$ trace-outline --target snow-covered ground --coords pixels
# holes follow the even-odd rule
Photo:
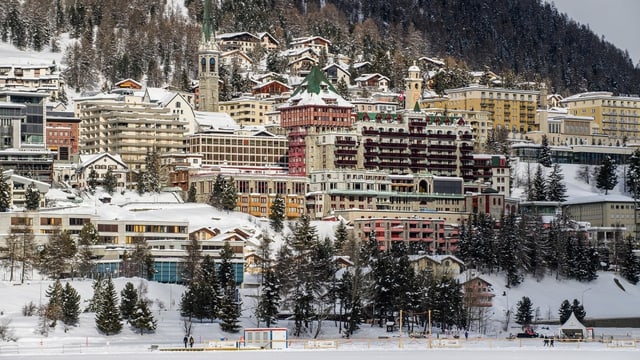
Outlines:
[[[629,339],[640,340],[640,329],[624,328],[594,328],[595,341],[587,343],[556,343],[554,349],[543,348],[541,339],[507,339],[507,332],[519,332],[515,324],[503,332],[505,308],[515,309],[515,303],[523,296],[530,296],[535,307],[540,307],[544,319],[547,307],[552,317],[556,317],[561,300],[578,298],[585,303],[587,316],[638,316],[637,305],[640,298],[640,286],[626,286],[627,293],[622,296],[611,286],[613,274],[601,273],[599,280],[586,284],[568,281],[558,283],[550,279],[539,282],[528,279],[520,288],[503,290],[500,279],[496,278],[496,297],[489,331],[485,333],[471,332],[468,340],[453,338],[453,334],[435,333],[429,348],[429,339],[413,339],[397,332],[387,333],[385,328],[365,324],[349,339],[342,338],[336,323],[328,321],[324,323],[320,338],[333,342],[330,348],[315,349],[325,357],[330,350],[332,358],[342,359],[385,356],[407,356],[411,358],[428,351],[431,358],[437,359],[451,356],[451,351],[456,351],[456,357],[470,355],[480,359],[528,359],[542,355],[539,351],[547,351],[552,358],[580,356],[581,359],[594,359],[605,351],[614,353],[617,360],[640,356],[639,348],[612,348],[599,341],[603,338]],[[47,301],[45,293],[52,281],[33,280],[22,285],[12,285],[7,282],[0,282],[0,324],[6,324],[18,340],[14,342],[0,342],[0,356],[32,358],[42,356],[50,359],[81,356],[85,359],[108,359],[125,354],[135,353],[143,358],[149,355],[151,344],[156,344],[160,350],[173,349],[182,350],[179,355],[174,352],[153,351],[151,356],[169,356],[176,359],[218,356],[218,353],[184,352],[182,341],[185,325],[177,310],[184,287],[179,285],[150,282],[139,279],[115,278],[114,283],[118,294],[128,280],[136,286],[143,284],[147,289],[146,297],[153,301],[152,309],[158,322],[156,333],[141,335],[126,325],[120,335],[104,336],[97,331],[93,313],[82,313],[78,326],[67,329],[60,323],[46,335],[38,334],[38,317],[26,317],[21,314],[22,307],[32,300],[36,305]],[[318,356],[309,347],[310,336],[306,335],[299,338],[289,337],[289,348],[285,350],[225,352],[223,356],[243,360],[247,357],[275,356],[273,351],[279,351],[278,356],[302,356],[311,358]],[[230,334],[221,331],[218,323],[205,323],[193,322],[192,333],[196,342],[194,348],[198,350],[210,347],[222,340],[239,341],[243,333]],[[240,324],[245,328],[259,326],[252,313],[255,306],[254,290],[242,289],[244,312]],[[92,293],[92,280],[76,280],[71,282],[82,297],[83,308]],[[456,342],[454,347],[441,348],[439,342],[445,338]],[[284,320],[276,325],[291,329],[294,323]],[[549,326],[548,334],[557,333],[557,326]]]

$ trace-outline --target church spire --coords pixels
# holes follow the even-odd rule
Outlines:
[[[204,0],[203,19],[202,30],[205,44],[207,44],[211,41],[212,27],[211,3],[210,0]]]

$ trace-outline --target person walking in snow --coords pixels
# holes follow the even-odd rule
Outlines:
[[[188,340],[188,338],[186,334],[183,339],[184,344],[185,348],[187,348]]]
[[[191,335],[189,338],[189,344],[192,349],[194,344],[194,339]]]

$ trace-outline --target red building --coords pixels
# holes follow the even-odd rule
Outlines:
[[[78,146],[80,118],[75,118],[73,112],[61,112],[51,111],[47,112],[46,129],[46,144],[48,149],[56,152],[55,160],[68,161],[73,155],[77,155],[79,151]]]

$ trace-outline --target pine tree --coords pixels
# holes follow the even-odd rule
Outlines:
[[[497,241],[498,255],[498,264],[501,269],[507,273],[507,287],[516,286],[522,281],[522,276],[520,273],[521,265],[518,258],[521,253],[518,248],[519,242],[519,237],[517,233],[516,219],[515,214],[512,214],[502,219]]]
[[[539,151],[538,160],[539,164],[545,167],[551,167],[552,163],[551,151],[549,146],[548,139],[546,135],[542,136],[541,144],[540,153]]]
[[[64,324],[69,325],[75,325],[79,322],[80,308],[80,302],[81,298],[76,289],[72,287],[70,283],[67,282],[62,292],[62,320]]]
[[[341,78],[338,83],[336,87],[336,90],[340,96],[342,96],[344,99],[349,100],[350,98],[349,86],[348,85],[344,78]]]
[[[157,327],[157,322],[154,317],[148,306],[147,302],[143,299],[140,299],[136,302],[133,313],[129,321],[133,327],[139,330],[142,336],[145,332],[153,332]]]
[[[622,252],[620,266],[621,264],[620,271],[621,276],[631,283],[635,285],[640,281],[640,260],[637,255],[633,252],[633,245],[632,238],[628,237],[626,240],[622,250],[620,251]]]
[[[0,212],[6,212],[10,209],[12,202],[12,194],[11,187],[8,182],[4,175],[4,170],[0,167]]]
[[[209,198],[209,204],[213,207],[217,209],[222,209],[223,197],[224,191],[226,184],[225,180],[220,173],[218,174],[214,182],[213,186],[212,191]]]
[[[237,204],[237,192],[234,179],[232,177],[226,181],[223,191],[222,206],[223,210],[232,211],[236,208]]]
[[[47,320],[51,321],[50,327],[55,327],[57,321],[62,320],[63,316],[63,288],[59,279],[57,279],[54,283],[49,286],[44,295],[49,299],[45,312]]]
[[[577,321],[583,322],[586,316],[586,313],[582,304],[576,299],[574,299],[572,304],[571,306],[571,310],[576,317]]]
[[[136,306],[138,302],[138,295],[137,291],[134,286],[132,282],[127,282],[124,288],[120,294],[120,312],[123,320],[131,320],[136,310]]]
[[[276,194],[270,209],[269,220],[270,218],[270,226],[274,232],[279,233],[283,230],[284,226],[285,212],[285,204],[284,200],[280,194]]]
[[[109,195],[113,195],[116,189],[117,185],[117,180],[111,169],[108,169],[107,173],[106,173],[103,181],[103,185],[105,190]]]
[[[342,254],[345,246],[348,240],[348,235],[347,228],[343,221],[341,220],[336,228],[335,233],[335,237],[334,246],[335,250],[338,255]]]
[[[187,285],[196,278],[197,270],[200,265],[202,258],[202,252],[200,248],[200,244],[196,236],[191,236],[189,240],[189,244],[187,246],[187,255],[184,264],[182,275],[183,280]]]
[[[145,187],[146,191],[158,193],[162,187],[160,173],[160,158],[158,153],[155,150],[149,153],[148,153],[145,159],[145,170],[143,174],[143,180]]]
[[[618,182],[616,171],[617,167],[614,160],[610,156],[606,156],[601,166],[599,167],[596,179],[596,187],[601,190],[605,190],[605,195],[607,195],[609,190],[614,189]]]
[[[559,164],[554,164],[551,172],[547,181],[547,188],[546,195],[547,201],[563,202],[566,198],[567,187],[564,183],[564,178],[561,171]]]
[[[196,182],[192,183],[191,184],[188,190],[187,198],[187,202],[191,203],[195,203],[197,201],[196,197],[197,191],[195,183]]]
[[[567,300],[565,299],[561,304],[559,311],[559,318],[560,324],[564,324],[570,317],[572,312],[572,308],[571,303]]]
[[[117,334],[122,330],[121,316],[118,307],[118,303],[117,294],[112,279],[108,278],[105,286],[101,294],[102,297],[99,302],[96,314],[96,325],[99,331],[108,336],[111,335]]]
[[[524,326],[531,325],[533,318],[533,306],[531,300],[527,297],[523,297],[517,304],[517,308],[515,316],[515,320],[517,324]]]
[[[267,328],[277,323],[277,317],[280,301],[280,282],[278,277],[272,269],[267,269],[262,273],[263,281],[261,287],[261,292],[259,302],[256,311],[256,317],[265,324]]]
[[[546,197],[546,181],[545,181],[541,165],[538,165],[534,177],[532,184],[532,192],[528,196],[528,201],[543,201],[547,200]]]
[[[628,190],[632,195],[633,198],[636,199],[640,198],[640,149],[636,149],[630,157],[626,177],[626,185]]]
[[[55,227],[53,232],[49,237],[48,241],[44,248],[43,255],[44,260],[41,266],[41,271],[54,278],[60,278],[67,272],[68,266],[72,266],[72,262],[77,252],[77,248],[69,230],[63,230],[59,227]]]
[[[223,292],[219,315],[220,321],[221,319],[220,327],[222,331],[233,333],[237,333],[240,329],[239,320],[241,313],[240,309],[242,304],[236,298],[236,293],[235,286],[227,286]]]
[[[38,210],[40,206],[41,195],[34,182],[31,182],[27,187],[25,194],[25,208],[31,211]]]
[[[88,222],[83,225],[78,236],[79,237],[78,242],[78,270],[82,276],[87,276],[91,272],[93,265],[92,261],[93,257],[93,254],[91,250],[91,246],[96,244],[99,238],[99,234],[95,226],[92,223]]]
[[[101,299],[103,298],[103,294],[105,282],[102,278],[98,277],[99,278],[95,279],[92,285],[93,291],[93,295],[85,311],[90,312],[97,312],[100,306]]]
[[[95,193],[98,183],[98,175],[95,169],[91,168],[88,178],[87,183],[88,184],[90,193]]]

